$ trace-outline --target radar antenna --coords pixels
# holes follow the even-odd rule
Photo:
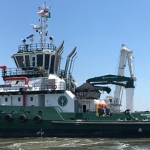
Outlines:
[[[33,36],[35,35],[32,34],[25,39],[29,39],[32,45],[33,41]]]

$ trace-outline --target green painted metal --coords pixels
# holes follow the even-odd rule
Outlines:
[[[126,88],[135,88],[134,83],[134,79],[130,77],[119,76],[115,75],[104,75],[106,76],[101,76],[93,78],[87,79],[86,82],[92,84],[92,85],[96,85],[101,84],[99,85],[108,84],[113,84],[123,86]],[[119,83],[121,82],[127,82],[125,83]]]
[[[137,137],[147,137],[149,132],[150,121],[149,116],[150,116],[150,112],[144,111],[146,112],[140,112],[130,113],[129,111],[111,114],[112,115],[97,116],[95,112],[75,113],[61,113],[54,107],[46,107],[24,106],[0,106],[0,134],[3,132],[9,131],[9,135],[12,136],[11,132],[13,131],[13,134],[18,133],[19,131],[23,132],[23,137],[31,130],[32,132],[35,131],[35,133],[40,130],[47,131],[47,135],[45,132],[45,136],[54,135],[59,137],[60,136],[67,137],[71,136],[72,137],[80,136],[81,137],[94,135],[92,136],[96,137],[107,137],[112,137],[116,136],[121,137],[128,137],[128,134],[133,132],[133,135]],[[27,119],[23,122],[20,121],[19,118],[20,115],[25,115]],[[8,121],[5,120],[5,116],[9,114],[12,116],[12,120]],[[37,116],[41,118],[41,122],[35,122],[34,117]],[[113,135],[116,133],[118,135]],[[129,136],[132,137],[132,134]]]

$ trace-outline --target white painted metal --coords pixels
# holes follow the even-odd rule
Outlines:
[[[134,104],[133,106],[134,102],[134,88],[126,88],[126,109],[130,109],[131,112],[135,111],[134,110]]]
[[[64,112],[76,112],[77,109],[74,107],[78,104],[77,99],[73,93],[73,92],[66,90],[66,84],[70,85],[74,85],[75,88],[77,84],[72,78],[70,78],[69,82],[67,78],[64,79],[58,75],[60,72],[61,52],[63,48],[64,41],[56,51],[52,42],[51,43],[51,47],[46,48],[46,37],[48,32],[47,29],[47,18],[42,16],[44,14],[39,14],[40,16],[40,23],[39,27],[38,25],[31,24],[34,30],[38,31],[38,32],[40,36],[40,47],[37,46],[36,49],[32,49],[32,43],[31,43],[29,47],[31,48],[29,53],[28,49],[22,53],[24,49],[26,45],[24,41],[23,45],[24,47],[22,47],[21,52],[17,52],[11,57],[14,58],[15,62],[17,66],[17,69],[12,71],[11,73],[13,73],[13,71],[17,72],[21,72],[20,76],[24,76],[29,75],[36,72],[33,71],[40,71],[38,70],[33,70],[35,69],[39,69],[39,67],[45,68],[45,55],[49,55],[48,70],[45,69],[46,73],[49,73],[44,77],[35,77],[30,78],[25,77],[29,80],[28,81],[26,85],[24,80],[11,77],[12,79],[8,81],[5,82],[5,85],[9,84],[12,86],[8,87],[3,86],[5,87],[0,88],[0,92],[4,92],[4,95],[0,96],[0,105],[15,106],[41,106],[48,107],[50,106],[59,107],[60,110]],[[67,100],[67,105],[63,106],[59,104],[58,100],[61,96],[63,97],[64,96]],[[38,61],[37,56],[39,55],[43,55],[43,59],[42,57],[43,62],[43,66],[38,66]],[[47,7],[45,3],[42,7],[39,7],[39,10],[47,10],[49,13],[49,7]],[[43,94],[41,92],[37,94],[36,92],[41,91],[45,91],[43,90],[47,91]],[[76,47],[70,55],[70,57],[72,56],[75,51]],[[13,94],[12,94],[14,91],[19,93],[17,95]],[[29,60],[29,66],[25,63]],[[19,58],[17,61],[17,57],[20,58],[21,56],[21,61]],[[24,70],[22,69],[26,67],[29,67]],[[32,94],[26,93],[28,92],[32,92]],[[53,69],[54,67],[54,71],[49,72]],[[6,94],[10,92],[11,94],[9,95]],[[53,86],[55,85],[55,89],[51,86]],[[55,92],[50,92],[53,90]],[[16,74],[17,76],[20,74]],[[26,60],[27,57],[28,60]],[[54,60],[54,62],[51,61]],[[68,65],[67,68],[68,70]]]
[[[127,60],[128,62],[130,74],[130,77],[134,79],[136,82],[136,78],[134,77],[133,64],[133,60],[134,56],[133,58],[132,53],[133,53],[132,50],[128,49],[123,43],[122,48],[120,52],[120,60],[118,70],[118,75],[120,76],[124,76],[125,69],[126,65]],[[121,102],[122,98],[121,96],[122,96],[121,92],[123,87],[118,85],[117,84],[115,90],[114,94],[113,103],[115,104],[114,107],[114,111],[118,112],[119,111],[120,111]],[[127,98],[126,96],[126,101],[128,101]]]

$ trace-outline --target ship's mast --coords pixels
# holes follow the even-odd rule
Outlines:
[[[40,27],[39,25],[40,33],[39,31],[40,37],[40,44],[41,48],[45,48],[46,44],[46,38],[48,34],[47,26],[48,28],[47,22],[47,18],[51,18],[50,17],[49,7],[45,5],[47,4],[45,2],[44,5],[39,7],[38,10],[38,12],[37,12],[40,16],[40,21],[39,19],[40,23]]]

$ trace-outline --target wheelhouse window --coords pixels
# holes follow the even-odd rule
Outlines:
[[[43,64],[43,54],[39,54],[38,56],[37,54],[37,67],[41,66],[42,68]]]
[[[24,68],[24,63],[23,56],[14,56],[16,57],[16,61],[18,65],[18,67],[22,68],[23,66]]]
[[[26,67],[30,67],[29,55],[25,55],[25,63]]]
[[[50,55],[49,54],[45,54],[45,70],[48,70],[49,66]]]
[[[18,68],[18,65],[15,57],[14,59],[15,63]]]
[[[35,57],[32,57],[32,65],[34,68],[35,64]]]
[[[51,58],[51,64],[50,69],[50,73],[54,73],[54,65],[55,59],[55,55],[52,55]]]

